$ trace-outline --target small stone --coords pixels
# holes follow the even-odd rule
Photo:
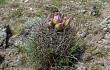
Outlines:
[[[29,8],[30,11],[34,10],[32,9],[34,8]]]
[[[103,20],[100,24],[100,26],[103,31],[107,31],[110,32],[110,16],[109,16]]]
[[[30,0],[26,0],[24,2],[26,3]]]
[[[78,12],[85,14],[86,12],[86,10],[81,10]]]
[[[108,32],[107,32],[104,37],[105,39],[110,41],[110,33]]]
[[[75,70],[86,70],[86,66],[85,68],[84,63],[80,63],[82,62],[78,63],[78,67],[77,65],[78,68]]]
[[[103,28],[103,32],[104,30],[106,32],[108,28]]]
[[[106,45],[110,44],[110,41],[106,40],[107,39],[102,39],[101,42],[101,44]]]

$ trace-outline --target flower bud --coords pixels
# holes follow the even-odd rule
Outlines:
[[[59,23],[55,25],[55,29],[59,30],[60,29],[63,27],[63,23]]]
[[[71,18],[68,18],[64,24],[64,26],[70,26]]]
[[[47,22],[48,26],[52,26],[53,24],[52,20],[54,19],[50,18],[48,20],[48,24]]]
[[[67,18],[68,17],[64,17],[62,22],[65,23]]]
[[[58,23],[60,19],[60,15],[56,15],[55,17],[54,15],[53,22],[54,24],[58,24]]]

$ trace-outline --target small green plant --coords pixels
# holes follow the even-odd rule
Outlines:
[[[23,54],[26,53],[28,55],[27,59],[22,58],[20,61],[22,65],[26,63],[28,63],[26,64],[30,66],[28,68],[31,70],[36,70],[36,65],[38,69],[40,64],[35,63],[37,62],[37,59],[41,59],[36,57],[39,56],[37,54],[37,50],[36,52],[37,45],[33,42],[35,41],[29,40],[27,40],[27,41],[19,43],[18,46],[16,46],[19,50],[19,52]],[[38,61],[38,62],[39,62],[40,61]]]
[[[18,35],[22,29],[24,25],[22,22],[16,22],[15,24],[11,25],[10,25],[13,35]]]
[[[18,48],[20,52],[29,52],[30,53],[34,51],[32,50],[34,50],[36,45],[35,45],[33,41],[29,40],[28,40],[24,42],[22,42],[16,47]]]

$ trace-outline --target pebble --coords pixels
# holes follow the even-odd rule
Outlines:
[[[110,44],[110,41],[106,40],[107,39],[102,39],[100,43],[101,44],[106,45]]]
[[[99,24],[102,30],[105,31],[110,32],[110,16],[109,16],[106,18]]]
[[[34,10],[32,9],[34,8],[29,8],[30,11]]]
[[[26,0],[24,2],[26,3],[30,0]]]
[[[105,39],[110,41],[110,33],[108,32],[107,32],[104,37]]]

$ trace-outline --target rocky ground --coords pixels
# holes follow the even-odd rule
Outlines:
[[[13,47],[20,43],[25,42],[27,43],[28,39],[34,39],[36,34],[37,34],[36,29],[38,23],[41,22],[42,24],[42,20],[41,18],[54,11],[58,9],[54,8],[56,7],[63,13],[74,17],[75,19],[74,23],[78,23],[80,27],[80,29],[77,34],[78,37],[83,37],[86,43],[85,50],[85,51],[82,56],[81,61],[80,59],[76,65],[76,70],[110,70],[110,5],[109,7],[110,3],[109,0],[90,0],[92,1],[84,0],[7,0],[4,2],[1,1],[3,0],[0,0],[1,5],[0,6],[0,70],[29,70],[26,63],[27,58],[27,54],[25,53],[19,53],[19,51],[17,47]],[[29,20],[33,20],[31,22],[31,25]],[[29,48],[26,49],[29,50]]]

